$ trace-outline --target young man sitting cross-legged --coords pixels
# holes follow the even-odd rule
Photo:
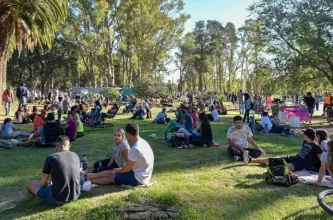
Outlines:
[[[314,130],[309,128],[310,129],[305,130],[304,133],[304,139],[302,147],[298,154],[295,156],[293,156],[279,157],[285,160],[288,164],[289,169],[292,171],[296,171],[303,170],[303,169],[310,170],[319,171],[321,164],[320,157],[321,159],[321,154],[323,153],[322,149],[318,144],[314,142],[316,134]],[[248,156],[248,160],[244,160],[245,163],[257,163],[265,165],[268,165],[269,159],[267,158],[257,159],[249,157]]]
[[[149,144],[139,136],[139,126],[135,123],[127,124],[125,129],[127,136],[127,138],[133,145],[129,151],[128,160],[125,166],[108,171],[104,171],[99,173],[89,173],[86,175],[86,179],[91,181],[93,184],[104,185],[115,183],[118,185],[128,185],[132,186],[143,185],[148,185],[150,181],[152,174],[154,162],[154,155],[152,150]]]
[[[265,153],[256,143],[253,139],[253,135],[249,126],[243,124],[243,121],[241,116],[234,116],[233,121],[234,125],[233,126],[229,128],[227,135],[228,143],[229,144],[228,151],[229,155],[236,161],[244,160],[244,161],[248,160],[249,154],[252,158],[256,158],[259,157],[263,154]],[[248,142],[250,142],[252,146],[257,149],[252,149],[248,148]]]
[[[26,186],[31,193],[43,199],[48,203],[54,205],[60,205],[69,202],[77,200],[80,195],[81,190],[84,180],[80,178],[80,160],[77,154],[69,151],[71,146],[69,138],[65,135],[57,137],[56,144],[56,153],[51,155],[46,158],[44,165],[40,182],[31,181]],[[48,181],[50,174],[52,178],[52,181]]]

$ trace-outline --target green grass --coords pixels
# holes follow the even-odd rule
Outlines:
[[[39,179],[44,161],[46,156],[54,152],[54,149],[43,149],[32,147],[15,147],[9,150],[0,150],[0,207],[7,201],[7,208],[0,211],[0,219],[122,219],[121,214],[116,211],[117,207],[127,204],[139,204],[147,200],[151,200],[174,205],[180,207],[179,219],[327,219],[331,217],[318,206],[316,195],[325,188],[298,184],[289,188],[267,185],[264,180],[265,167],[254,165],[245,166],[241,163],[233,162],[228,156],[226,150],[226,133],[228,128],[232,123],[232,116],[237,113],[231,110],[229,115],[220,117],[218,122],[212,124],[214,139],[220,143],[220,147],[214,148],[176,149],[168,148],[162,144],[163,138],[162,131],[166,126],[150,124],[151,120],[139,121],[141,137],[147,140],[152,147],[155,155],[155,164],[152,180],[158,183],[151,188],[132,190],[126,190],[117,186],[100,186],[82,194],[78,201],[59,207],[49,206],[39,199],[27,194],[25,187],[25,183],[30,180]],[[94,129],[86,128],[86,136],[72,143],[72,151],[86,153],[89,161],[90,171],[93,162],[111,154],[113,145],[113,132],[116,127],[124,127],[129,121],[129,115],[119,115],[114,120],[114,128]],[[268,156],[295,154],[300,148],[303,137],[293,138],[257,135],[253,138],[266,152]],[[31,125],[19,126],[24,130],[30,130],[32,126]],[[147,138],[150,133],[157,133],[157,138]],[[154,108],[153,112],[155,116],[160,109]]]

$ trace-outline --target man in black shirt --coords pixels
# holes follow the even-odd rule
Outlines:
[[[304,99],[304,103],[307,105],[309,114],[310,114],[310,124],[311,122],[314,111],[315,104],[315,100],[311,93],[312,92],[308,92],[306,97]]]
[[[70,140],[66,135],[62,135],[57,138],[56,143],[56,153],[53,154],[47,157],[45,161],[40,183],[36,182],[29,182],[27,185],[28,190],[35,195],[43,199],[48,203],[54,205],[58,205],[77,200],[80,194],[81,190],[84,180],[80,178],[80,161],[78,155],[74,153],[69,151],[70,147]],[[53,181],[48,181],[50,174]]]
[[[320,162],[321,154],[323,153],[322,149],[318,144],[314,142],[316,134],[314,130],[310,128],[309,128],[304,131],[304,139],[302,147],[298,154],[294,156],[280,157],[283,159],[288,163],[288,166],[291,171],[297,171],[305,169],[308,170],[313,170],[317,171],[320,169],[321,161]],[[267,158],[249,158],[248,162],[251,163],[257,163],[265,165],[268,165],[269,159]]]

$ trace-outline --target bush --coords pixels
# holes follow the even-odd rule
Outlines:
[[[100,96],[101,95],[105,98],[109,99],[110,101],[112,100],[116,100],[120,95],[119,91],[112,88],[106,88],[106,89],[100,92]]]
[[[166,85],[161,81],[160,80],[149,77],[144,77],[142,78],[136,82],[136,84],[134,88],[135,92],[139,97],[152,98],[162,97],[166,95],[167,89]]]

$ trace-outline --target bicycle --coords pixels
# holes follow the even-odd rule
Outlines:
[[[255,114],[256,113],[254,109],[252,109],[251,111],[250,109],[250,114],[251,116],[249,118],[249,126],[253,134],[253,136],[256,132],[260,132],[264,129],[263,128],[257,121],[256,123]]]
[[[325,197],[329,195],[332,195],[333,194],[333,190],[326,190],[321,192],[320,192],[317,197],[317,200],[319,204],[325,211],[331,215],[333,215],[333,210],[325,201]]]

